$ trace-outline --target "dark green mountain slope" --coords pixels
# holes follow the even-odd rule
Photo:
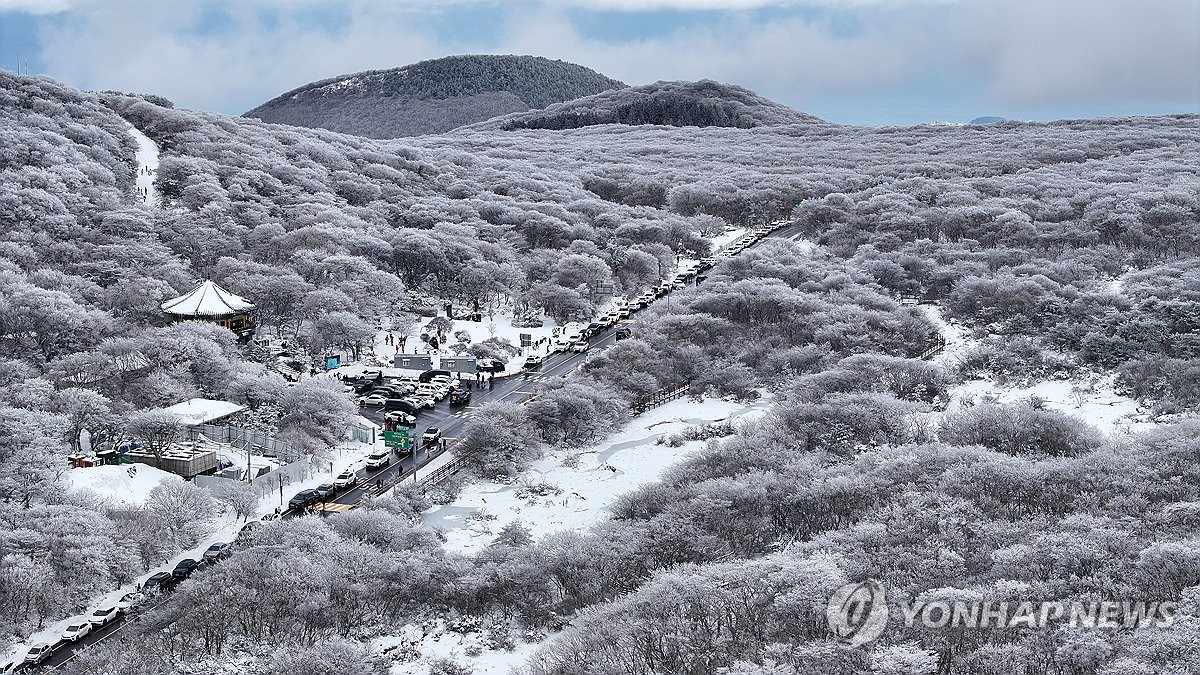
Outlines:
[[[546,109],[514,114],[483,127],[497,125],[503,129],[567,129],[606,124],[749,128],[786,124],[822,123],[822,120],[766,99],[743,87],[707,80],[693,81],[662,81],[647,85],[612,90],[551,106]]]
[[[578,65],[538,56],[450,56],[395,69],[370,71],[326,79],[297,88],[246,112],[245,116],[269,122],[324,129],[374,138],[389,138],[437,133],[509,113],[525,111],[625,86],[624,84]]]

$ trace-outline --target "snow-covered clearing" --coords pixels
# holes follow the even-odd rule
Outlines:
[[[154,183],[159,165],[159,150],[157,144],[139,130],[131,126],[128,131],[136,140],[138,147],[136,153],[137,167],[136,185],[139,198],[148,206],[157,207],[160,203],[160,198]]]
[[[535,539],[563,529],[583,530],[608,518],[607,509],[620,495],[658,479],[665,469],[704,446],[705,441],[688,441],[676,448],[656,441],[692,427],[727,421],[736,423],[761,416],[771,403],[765,399],[749,405],[709,398],[701,402],[680,398],[638,416],[604,440],[590,447],[571,450],[552,449],[513,484],[486,481],[466,486],[452,503],[430,509],[424,515],[425,523],[446,533],[446,549],[469,554],[478,552],[490,544],[501,527],[517,521],[529,528]],[[514,638],[515,648],[510,652],[487,644],[486,633],[477,631],[458,632],[439,621],[423,626],[405,626],[400,633],[373,641],[374,649],[395,659],[390,675],[425,675],[435,661],[446,658],[467,666],[476,675],[502,675],[526,660],[540,645]],[[526,489],[535,486],[554,486],[551,494],[539,494]]]
[[[146,501],[152,489],[162,481],[177,482],[183,481],[183,477],[143,464],[110,465],[72,469],[64,475],[70,483],[68,491],[72,493],[91,493],[102,500],[115,504],[141,505]]]
[[[990,400],[1006,403],[1013,403],[1035,397],[1044,401],[1046,407],[1080,419],[1108,435],[1132,433],[1152,428],[1155,423],[1136,401],[1115,392],[1112,376],[1094,376],[1086,379],[1058,380],[1045,380],[1024,386],[1000,385],[990,378],[967,380],[951,390],[951,398],[947,413],[965,405]],[[945,350],[931,360],[952,371],[965,353],[979,343],[962,327],[943,318],[940,307],[921,304],[920,309],[946,340]]]
[[[703,446],[704,441],[689,441],[678,447],[657,443],[658,439],[680,432],[687,428],[722,421],[748,420],[761,415],[769,405],[769,400],[761,400],[749,405],[709,398],[701,402],[680,399],[661,406],[635,418],[602,442],[587,448],[570,450],[554,449],[535,463],[513,485],[487,481],[466,486],[452,504],[433,508],[425,513],[425,522],[444,531],[447,538],[446,549],[467,553],[477,552],[490,544],[499,530],[510,522],[519,521],[530,528],[536,540],[548,533],[564,529],[584,529],[603,520],[607,515],[606,509],[618,496],[657,479],[665,469]],[[558,492],[539,496],[527,488],[544,485],[554,487]]]

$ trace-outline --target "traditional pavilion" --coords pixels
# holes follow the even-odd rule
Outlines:
[[[209,321],[225,327],[242,337],[247,337],[254,332],[254,323],[252,313],[256,306],[252,303],[224,289],[210,280],[206,280],[189,292],[181,296],[162,303],[160,307],[167,314],[177,321],[194,320]]]

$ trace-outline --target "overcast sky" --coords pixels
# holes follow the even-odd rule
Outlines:
[[[776,101],[835,122],[859,124],[906,124],[933,121],[965,121],[984,115],[1037,120],[1200,111],[1200,0],[429,0],[0,0],[0,67],[49,75],[77,88],[157,93],[189,108],[239,114],[287,90],[318,79],[365,70],[396,67],[453,54],[532,54],[578,63],[630,84],[707,78],[742,85]]]

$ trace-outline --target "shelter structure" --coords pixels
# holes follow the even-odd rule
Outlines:
[[[206,280],[186,294],[162,303],[160,307],[167,314],[177,321],[195,320],[208,321],[224,326],[243,338],[248,338],[255,330],[253,312],[256,307],[253,303],[224,289],[210,280]]]

